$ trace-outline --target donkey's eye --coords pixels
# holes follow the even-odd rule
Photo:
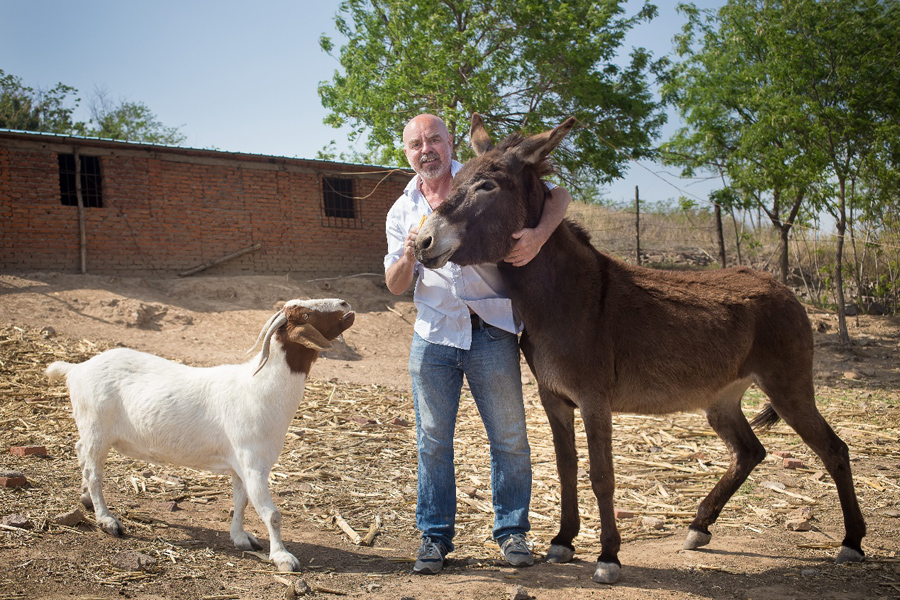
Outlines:
[[[490,191],[496,188],[496,184],[493,181],[487,180],[480,183],[476,189],[476,191]]]

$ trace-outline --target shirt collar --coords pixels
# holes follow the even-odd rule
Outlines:
[[[417,173],[410,181],[404,189],[404,194],[412,199],[416,200],[422,195],[419,191],[420,176]],[[456,175],[462,167],[462,163],[455,160],[451,159],[451,176],[455,177]]]

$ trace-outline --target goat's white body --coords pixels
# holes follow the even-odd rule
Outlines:
[[[302,398],[306,376],[302,373],[291,373],[285,360],[274,360],[254,378],[257,359],[246,364],[199,368],[186,366],[149,354],[123,348],[107,351],[82,364],[55,363],[50,369],[66,371],[75,420],[84,444],[89,436],[93,443],[113,448],[125,455],[159,464],[171,464],[228,474],[240,473],[242,469],[236,449],[240,449],[242,457],[251,449],[256,467],[270,469],[280,453],[289,424]]]
[[[279,342],[275,340],[273,357],[255,377],[259,357],[245,364],[202,368],[190,367],[130,349],[116,349],[105,352],[79,365],[56,361],[46,369],[51,378],[65,376],[80,437],[76,450],[83,470],[82,503],[94,508],[98,523],[107,533],[122,535],[122,526],[109,510],[102,495],[102,470],[110,447],[132,457],[159,464],[172,464],[232,475],[235,508],[230,534],[237,549],[261,549],[261,543],[243,528],[244,510],[250,500],[270,533],[270,560],[282,571],[299,570],[299,562],[283,545],[280,532],[281,518],[268,491],[268,475],[283,447],[285,434],[304,392],[306,373],[291,373]]]
[[[82,469],[82,503],[94,509],[99,527],[113,535],[122,535],[122,525],[108,509],[102,493],[102,470],[110,447],[132,457],[159,464],[172,464],[232,475],[235,510],[229,534],[237,549],[261,549],[261,544],[243,528],[243,515],[249,500],[270,532],[270,560],[282,571],[299,570],[300,562],[286,550],[281,538],[281,517],[272,501],[268,486],[268,475],[283,447],[285,434],[301,400],[308,371],[319,350],[330,346],[330,341],[352,324],[355,316],[347,303],[339,299],[319,300],[291,300],[267,322],[256,342],[264,347],[254,360],[244,364],[202,368],[185,366],[153,355],[129,349],[112,349],[78,365],[54,361],[45,372],[52,379],[65,377],[80,438],[75,446]]]

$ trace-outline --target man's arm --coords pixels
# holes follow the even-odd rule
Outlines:
[[[514,233],[512,237],[517,240],[511,252],[503,260],[517,267],[525,265],[533,259],[562,221],[566,213],[567,208],[571,201],[571,196],[565,188],[557,186],[550,190],[550,195],[545,201],[541,219],[536,228],[525,228]]]

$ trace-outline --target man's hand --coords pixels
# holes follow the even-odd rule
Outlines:
[[[406,235],[404,242],[404,258],[415,262],[416,259],[415,254],[415,246],[419,229],[418,227],[412,227]]]
[[[393,294],[398,295],[403,293],[409,288],[413,281],[414,277],[414,268],[416,263],[415,250],[415,245],[419,228],[413,226],[404,238],[404,243],[403,252],[399,260],[389,267],[386,272],[386,284],[388,288]]]
[[[568,206],[571,201],[571,195],[563,188],[558,186],[550,190],[545,200],[544,207],[540,221],[536,228],[525,228],[513,233],[512,236],[516,241],[510,253],[503,260],[515,266],[520,267],[526,265],[535,257],[562,221],[565,215]]]
[[[541,240],[535,229],[529,228],[525,228],[512,234],[512,237],[517,240],[509,254],[504,259],[504,261],[510,263],[514,266],[519,267],[523,266],[532,260],[538,253],[546,240]]]

